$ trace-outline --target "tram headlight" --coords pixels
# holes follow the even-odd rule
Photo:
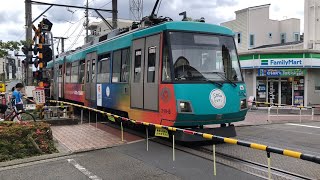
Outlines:
[[[240,102],[240,109],[246,109],[247,107],[246,99],[242,99]]]
[[[186,101],[179,101],[178,104],[179,104],[179,108],[178,111],[184,113],[190,113],[194,112],[192,110],[191,103]]]

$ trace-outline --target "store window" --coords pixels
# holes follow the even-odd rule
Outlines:
[[[294,105],[298,105],[303,106],[304,104],[304,77],[302,76],[298,76],[294,77],[293,87],[294,95]]]
[[[285,33],[281,33],[280,36],[281,44],[286,43],[286,34]]]
[[[253,34],[250,34],[250,47],[254,47],[254,40],[255,42],[254,35]]]
[[[267,92],[267,77],[257,77],[257,81],[256,85],[257,83],[256,97],[256,101],[261,102],[266,102]]]

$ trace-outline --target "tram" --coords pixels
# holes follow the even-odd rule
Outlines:
[[[58,82],[52,82],[53,88],[59,88],[57,95],[59,99],[97,108],[118,115],[141,121],[171,126],[188,128],[192,129],[196,128],[201,131],[206,130],[203,125],[219,124],[222,128],[216,128],[213,133],[228,136],[235,136],[233,123],[244,120],[247,112],[246,89],[241,70],[233,33],[230,29],[220,26],[202,22],[184,21],[173,21],[169,18],[164,18],[158,23],[149,23],[152,25],[133,28],[117,29],[99,38],[99,42],[59,57],[55,61],[59,66]],[[47,68],[53,70],[53,62],[49,62]]]

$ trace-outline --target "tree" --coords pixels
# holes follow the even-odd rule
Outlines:
[[[19,50],[20,49],[19,47],[24,44],[25,44],[25,41],[19,41],[21,42],[14,41],[2,42],[0,39],[0,58],[2,58],[6,56],[7,56],[9,51]]]

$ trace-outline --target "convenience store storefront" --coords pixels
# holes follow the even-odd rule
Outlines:
[[[264,102],[277,103],[289,105],[302,105],[306,106],[309,105],[320,104],[320,52],[310,52],[302,50],[296,51],[287,49],[285,53],[282,49],[282,52],[251,52],[244,54],[240,54],[240,63],[243,70],[245,81],[247,86],[248,96],[254,96],[257,101]]]

